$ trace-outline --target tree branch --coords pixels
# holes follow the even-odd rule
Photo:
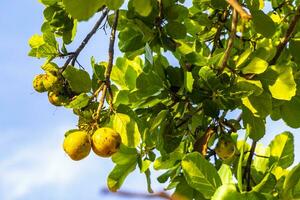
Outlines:
[[[231,32],[230,33],[229,39],[222,62],[221,66],[219,70],[219,74],[222,73],[227,65],[227,62],[229,58],[231,50],[233,46],[234,40],[236,36],[236,31],[238,19],[238,14],[236,9],[233,9],[232,20]]]
[[[246,179],[246,187],[247,191],[250,191],[251,189],[250,180],[251,182],[251,166],[253,157],[255,153],[255,150],[257,142],[255,141],[253,141],[251,147],[248,159],[246,165],[244,173],[243,178]]]
[[[242,19],[244,19],[248,20],[252,18],[252,16],[245,11],[242,7],[237,0],[226,0],[228,3],[229,4],[238,12]]]
[[[107,9],[105,9],[103,13],[90,32],[89,32],[80,45],[76,50],[75,52],[71,54],[67,60],[64,65],[61,69],[61,73],[65,70],[71,61],[72,61],[72,65],[74,65],[76,60],[80,53],[85,47],[94,34],[96,33],[103,21],[107,15],[109,10]]]
[[[103,107],[107,92],[108,91],[110,95],[110,101],[112,101],[112,93],[110,89],[110,77],[113,65],[114,55],[114,47],[116,35],[117,23],[118,25],[119,10],[116,10],[114,19],[111,31],[110,42],[109,41],[108,57],[109,55],[108,64],[105,73],[105,83],[102,89],[102,95],[99,101],[99,105],[96,112],[95,120],[96,122],[98,121],[100,117],[100,113]],[[109,101],[112,110],[112,103],[110,102]]]
[[[210,55],[214,55],[213,54],[217,47],[218,41],[219,39],[220,41],[220,35],[221,37],[222,30],[224,26],[229,13],[228,10],[225,10],[219,20],[220,23],[216,33],[213,40],[213,45]]]
[[[271,61],[269,63],[270,65],[274,65],[276,63],[285,47],[288,42],[293,35],[294,32],[298,21],[299,21],[300,17],[300,5],[299,5],[296,10],[296,14],[295,15],[290,23],[290,24],[286,32],[285,36],[282,41],[281,41],[277,47],[277,50],[275,55]]]

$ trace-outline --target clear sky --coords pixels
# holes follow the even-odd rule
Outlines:
[[[0,21],[0,67],[1,71],[0,82],[1,97],[0,102],[0,196],[0,200],[40,200],[75,200],[88,199],[92,200],[101,199],[113,200],[122,198],[111,195],[101,196],[99,191],[106,186],[106,177],[113,166],[110,160],[97,157],[92,154],[86,159],[79,162],[71,161],[64,153],[61,147],[65,131],[76,127],[76,119],[71,110],[67,110],[63,108],[57,108],[48,103],[46,94],[37,94],[32,87],[32,80],[35,75],[42,72],[40,67],[44,60],[38,60],[27,56],[29,49],[27,42],[31,35],[40,32],[40,26],[43,20],[42,16],[43,6],[36,0],[3,0],[1,4]],[[98,61],[107,59],[107,43],[108,37],[104,34],[98,34],[83,52],[79,58],[81,64],[89,66],[89,55],[93,55]],[[122,189],[137,192],[146,192],[146,183],[143,175],[136,172],[129,176]],[[293,132],[296,140],[300,142],[300,131],[289,129],[280,121],[268,126],[268,136],[262,142],[267,145],[274,135],[286,130]],[[79,32],[72,50],[76,47],[89,30],[95,19],[88,23],[79,24]],[[153,179],[153,184],[155,191],[161,191],[162,187]],[[296,161],[300,160],[299,142],[296,144]]]

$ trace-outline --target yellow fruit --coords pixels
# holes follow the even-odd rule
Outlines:
[[[36,91],[41,93],[46,91],[46,88],[44,87],[43,80],[45,76],[44,74],[40,74],[36,76],[35,77],[33,81],[33,87]]]
[[[104,127],[105,128],[100,128],[95,131],[92,137],[92,148],[94,152],[95,153],[100,156],[103,157],[109,157],[113,154],[118,151],[121,143],[121,138],[119,134],[114,130],[110,128]]]
[[[220,138],[216,146],[215,151],[219,158],[223,159],[221,160],[226,160],[234,156],[236,149],[235,143],[234,142],[230,136],[224,136]]]
[[[56,106],[62,106],[68,104],[69,100],[69,98],[60,94],[58,94],[54,92],[49,92],[48,95],[48,99],[50,103]]]
[[[50,72],[47,71],[46,74],[43,79],[43,84],[47,91],[60,92],[63,88],[61,81],[58,77],[54,75]]]
[[[77,161],[82,159],[89,155],[91,148],[91,146],[88,134],[84,131],[74,131],[76,132],[72,132],[68,135],[67,135],[65,139],[64,138],[63,147],[64,151],[68,154],[71,159]]]

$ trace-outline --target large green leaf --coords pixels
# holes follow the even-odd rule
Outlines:
[[[92,86],[92,82],[88,73],[84,70],[78,69],[72,66],[68,66],[64,71],[62,75],[64,76],[64,77],[68,82],[72,90],[73,91],[77,93],[83,93],[88,92],[90,91]]]
[[[278,77],[272,85],[269,85],[269,89],[273,97],[274,98],[282,100],[291,100],[292,97],[295,96],[296,92],[296,84],[294,80],[292,68],[289,66],[278,65],[274,65],[273,67],[272,65],[272,70],[276,71],[278,73]]]
[[[133,90],[136,86],[136,80],[138,75],[142,72],[142,68],[141,67],[142,63],[140,59],[138,58],[137,58],[133,60],[127,60],[129,59],[119,57],[118,59],[117,57],[116,63],[112,70],[111,77],[111,78],[117,85],[123,89],[128,89]]]
[[[297,95],[296,97],[293,97],[292,100],[285,103],[280,107],[280,113],[282,118],[288,126],[292,127],[293,128],[299,128],[300,126],[300,119],[299,115],[300,111],[300,99]]]
[[[233,181],[233,177],[232,177],[233,175],[231,169],[231,167],[230,166],[226,164],[222,164],[219,170],[218,169],[218,173],[222,181],[223,186],[224,185],[227,184],[231,184],[235,183]]]
[[[106,0],[107,4],[106,2],[107,7],[111,10],[116,10],[120,8],[124,2],[124,0]]]
[[[243,74],[249,74],[247,73],[252,74],[252,73],[255,74],[260,74],[264,72],[267,68],[268,66],[268,62],[258,57],[253,57],[255,58],[252,58],[249,64],[243,68],[242,69]]]
[[[136,12],[140,15],[145,17],[149,15],[151,12],[153,7],[151,1],[152,0],[131,0],[132,2],[132,4]]]
[[[175,39],[181,39],[185,38],[187,32],[186,27],[185,25],[176,21],[172,21],[174,22],[169,22],[166,26],[166,30],[169,36],[170,36]]]
[[[183,155],[182,153],[178,152],[173,152],[169,154],[167,154],[165,155],[156,159],[153,166],[155,170],[168,169],[173,167],[182,159]]]
[[[299,185],[300,179],[300,163],[298,163],[288,174],[286,177],[284,182],[283,185],[282,197],[284,197],[288,200],[290,200],[294,199],[294,195],[295,191],[299,188],[295,188]],[[297,195],[299,195],[298,193]],[[295,199],[297,199],[296,197]]]
[[[265,122],[263,118],[257,117],[254,116],[249,109],[244,107],[243,110],[242,117],[244,126],[250,138],[256,141],[257,141],[262,138],[265,134]]]
[[[256,31],[257,32],[261,34],[265,37],[267,38],[271,38],[274,34],[276,30],[276,26],[272,19],[262,11],[260,10],[253,10],[251,12],[253,19],[253,24]]]
[[[216,191],[213,195],[211,199],[212,200],[238,200],[242,199],[242,195],[236,190],[236,186],[233,184],[224,184],[216,190]]]
[[[112,160],[115,164],[120,165],[129,165],[137,160],[138,156],[137,150],[134,148],[129,148],[126,146],[121,144],[120,147],[119,151],[112,155]]]
[[[272,110],[272,99],[269,93],[265,92],[264,91],[261,95],[257,96],[252,95],[248,97],[242,99],[243,104],[253,113],[255,117],[259,117],[264,118],[270,114]]]
[[[278,162],[278,166],[285,168],[289,167],[294,161],[294,138],[291,132],[283,132],[275,137],[272,141],[269,146],[270,148],[270,164],[273,164],[274,162]]]
[[[118,163],[110,173],[107,179],[107,185],[110,191],[115,192],[121,187],[123,183],[126,178],[131,172],[135,170],[137,164],[136,161],[135,161],[122,165],[118,165]]]
[[[70,104],[65,107],[76,109],[79,109],[84,107],[87,106],[90,101],[90,97],[85,93],[82,93],[69,103]]]
[[[87,20],[95,14],[106,2],[105,0],[63,0],[63,4],[67,12],[74,18],[80,21],[83,20]]]
[[[120,51],[125,52],[134,51],[139,49],[145,46],[145,42],[143,42],[143,37],[142,33],[137,31],[130,27],[127,27],[121,31],[118,36],[119,37],[119,41],[118,46],[119,44]]]
[[[135,147],[139,145],[141,136],[139,131],[138,126],[135,120],[128,115],[121,113],[116,113],[113,118],[113,128],[121,135],[122,141],[123,144],[129,147]]]
[[[214,194],[217,188],[222,185],[222,182],[214,166],[210,163],[204,158],[203,158],[201,154],[197,152],[187,154],[183,159],[181,163],[184,175],[189,185],[198,191],[202,193],[205,198],[211,198]]]

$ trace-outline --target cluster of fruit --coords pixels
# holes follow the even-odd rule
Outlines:
[[[96,130],[91,137],[86,131],[77,130],[68,134],[64,140],[63,144],[63,148],[66,153],[70,156],[70,158],[77,161],[82,159],[89,155],[91,148],[94,153],[101,157],[109,157],[118,151],[121,143],[121,137],[117,132],[112,129],[107,127],[103,127]]]
[[[121,143],[121,137],[117,132],[110,128],[106,127],[98,128],[97,130],[91,129],[86,129],[79,127],[81,129],[72,130],[67,132],[63,143],[63,147],[64,151],[68,154],[71,159],[76,160],[80,160],[86,157],[90,152],[91,148],[93,149],[94,153],[102,157],[109,157],[113,154],[118,151]],[[42,67],[45,72],[44,74],[40,74],[35,77],[33,81],[33,86],[36,91],[41,93],[44,92],[48,92],[48,98],[50,103],[56,106],[67,106],[72,100],[78,96],[78,93],[72,90],[68,83],[60,72],[61,69],[54,63],[50,62]],[[73,110],[76,112],[76,109]]]
[[[45,74],[40,74],[36,76],[35,77],[33,81],[33,86],[36,91],[41,93],[46,92],[48,92],[48,98],[50,103],[56,106],[60,106],[67,105],[71,100],[74,96],[73,92],[68,88],[62,76],[59,72],[59,68],[56,64],[52,63],[49,63],[42,67],[44,68]]]

